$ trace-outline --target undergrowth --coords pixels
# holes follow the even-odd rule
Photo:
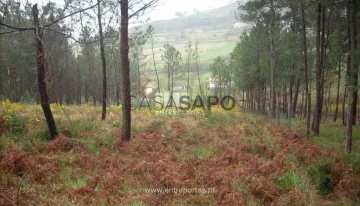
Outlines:
[[[342,161],[336,161],[329,152],[304,139],[294,137],[285,130],[258,117],[237,111],[222,111],[216,108],[202,116],[160,116],[143,111],[133,112],[133,133],[131,142],[119,142],[121,131],[121,107],[115,106],[109,107],[109,116],[104,122],[100,120],[101,108],[88,105],[76,106],[52,105],[60,136],[52,141],[48,141],[48,134],[45,122],[37,105],[23,105],[6,102],[0,112],[0,190],[3,195],[0,199],[0,205],[9,204],[9,200],[31,205],[140,205],[312,205],[319,205],[325,198],[327,202],[342,205],[357,205],[360,192],[358,190],[359,176],[352,171],[358,171],[358,155],[347,159],[339,155]],[[147,193],[145,188],[215,188],[214,192],[208,193],[163,194]],[[6,116],[11,114],[11,119]]]

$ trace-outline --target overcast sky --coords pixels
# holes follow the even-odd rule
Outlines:
[[[190,15],[192,13],[194,9],[201,11],[207,10],[220,7],[225,5],[229,3],[231,1],[229,0],[159,0],[157,7],[153,10],[149,16],[153,22],[153,20],[162,20],[175,18],[175,13],[179,11],[180,12],[186,12]],[[33,3],[38,3],[42,5],[46,4],[49,0],[28,0]],[[59,5],[63,5],[64,4],[64,0],[51,0]]]
[[[168,19],[175,18],[175,14],[177,11],[182,12],[187,12],[190,14],[192,13],[194,9],[196,9],[200,11],[208,10],[213,8],[217,8],[225,5],[229,3],[229,0],[160,0],[159,4],[151,14],[151,16],[150,14],[151,20],[155,20]]]

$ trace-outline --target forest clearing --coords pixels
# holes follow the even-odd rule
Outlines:
[[[119,205],[123,206],[184,205],[206,206],[211,205],[325,205],[360,205],[360,99],[359,95],[360,25],[360,5],[358,0],[226,0],[46,0],[0,0],[0,205]]]
[[[343,147],[343,134],[325,123],[324,127],[331,133],[335,133],[331,148],[326,149],[310,140],[304,139],[304,130],[287,131],[285,127],[278,126],[261,118],[236,109],[227,112],[217,107],[203,115],[183,116],[173,116],[157,115],[147,110],[138,110],[133,113],[133,138],[131,142],[122,142],[120,138],[121,107],[115,106],[109,107],[109,119],[100,121],[101,108],[88,105],[76,106],[51,105],[59,130],[59,137],[49,142],[40,106],[15,103],[3,101],[0,108],[0,192],[0,205],[127,205],[132,206],[155,205],[324,205],[357,205],[358,201],[360,179],[359,152],[354,152],[352,158],[342,155]],[[164,190],[168,188],[189,189],[196,188],[207,190],[202,192],[177,193]],[[359,139],[354,139],[354,151],[359,150]],[[304,121],[299,120],[297,124],[302,125]],[[356,133],[360,133],[360,129],[356,126]]]

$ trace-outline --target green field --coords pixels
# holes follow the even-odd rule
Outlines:
[[[163,50],[163,46],[165,42],[169,42],[178,50],[182,53],[182,64],[179,73],[175,77],[175,82],[187,85],[187,76],[185,64],[186,60],[185,46],[189,40],[192,41],[193,49],[197,40],[199,41],[199,71],[201,78],[201,84],[208,85],[208,81],[211,76],[209,68],[217,56],[228,57],[236,45],[237,41],[237,35],[241,35],[235,32],[230,35],[231,32],[226,30],[219,30],[221,31],[205,32],[201,33],[201,35],[197,33],[192,33],[183,38],[178,35],[172,33],[168,34],[159,34],[155,35],[155,40],[154,49],[156,66],[158,71],[161,89],[167,89],[167,75],[165,66],[161,57]],[[153,85],[156,86],[157,82],[156,75],[154,70],[151,46],[148,42],[144,47],[144,52],[146,65],[144,70],[146,75],[148,75]],[[193,59],[190,64],[191,77],[190,82],[194,91],[199,91],[196,70],[195,60]]]

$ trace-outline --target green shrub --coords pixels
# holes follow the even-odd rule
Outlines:
[[[331,191],[330,180],[331,176],[331,172],[333,165],[329,160],[322,158],[320,158],[311,165],[308,167],[307,171],[308,175],[315,184],[317,191],[318,189],[319,194],[324,195],[329,194]]]

